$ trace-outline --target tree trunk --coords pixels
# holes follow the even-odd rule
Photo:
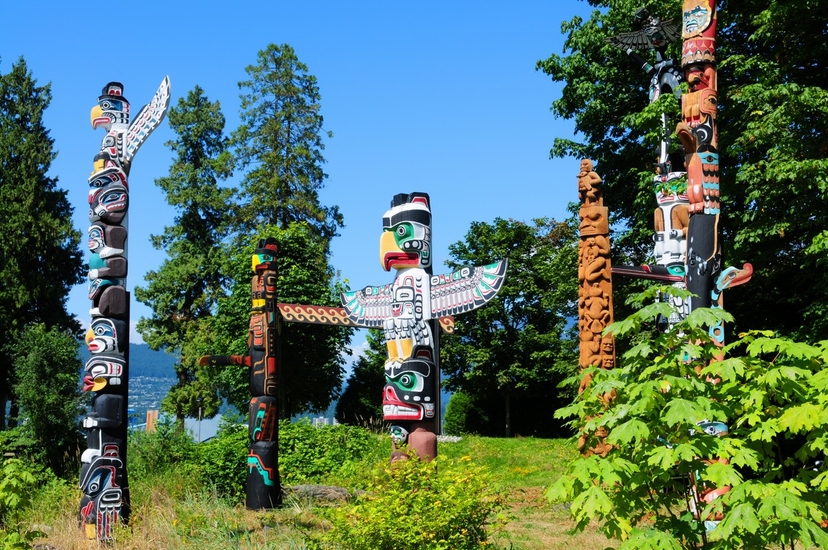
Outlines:
[[[6,426],[6,404],[8,400],[7,394],[4,389],[0,394],[0,431],[5,430]]]
[[[505,397],[504,401],[505,405],[505,428],[504,432],[505,437],[512,437],[511,420],[511,393],[508,388],[505,393]]]

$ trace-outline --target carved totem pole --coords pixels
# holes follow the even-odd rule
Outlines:
[[[439,318],[470,311],[482,306],[496,295],[502,285],[507,267],[506,260],[479,267],[467,267],[446,275],[432,276],[431,213],[429,196],[425,193],[396,194],[383,218],[383,233],[380,240],[380,262],[385,271],[398,270],[394,282],[383,286],[369,286],[362,290],[342,293],[342,302],[348,316],[355,326],[384,329],[388,355],[385,365],[386,384],[382,398],[384,420],[392,422],[391,435],[393,446],[392,461],[405,456],[396,446],[406,443],[423,459],[430,460],[437,456],[437,435],[440,429],[440,407],[439,332],[436,325]]]
[[[134,155],[150,134],[163,120],[170,101],[169,79],[165,77],[150,103],[142,108],[136,117],[130,120],[130,105],[124,96],[122,83],[111,82],[106,85],[91,113],[92,129],[104,128],[107,132],[93,161],[94,168],[89,178],[89,282],[88,295],[92,303],[90,327],[86,334],[85,340],[91,355],[84,368],[83,389],[95,393],[90,414],[82,421],[87,434],[87,447],[81,458],[80,487],[83,493],[80,505],[80,521],[87,537],[104,541],[111,540],[114,523],[128,520],[130,504],[127,470],[127,435],[129,294],[126,287],[127,265],[128,176]]]
[[[278,399],[281,341],[279,337],[280,325],[280,316],[277,304],[277,244],[275,238],[259,239],[252,261],[253,277],[251,283],[252,304],[248,332],[248,356],[204,356],[199,360],[200,365],[237,365],[248,367],[251,398],[249,405],[249,453],[247,461],[246,508],[253,510],[268,509],[281,506],[282,496],[278,463]]]
[[[580,171],[577,176],[579,197],[581,204],[579,212],[580,223],[579,227],[580,235],[578,268],[579,286],[579,299],[578,303],[580,354],[579,366],[582,370],[593,365],[608,369],[615,367],[615,347],[612,335],[603,335],[603,330],[613,322],[612,288],[608,208],[604,206],[601,186],[602,180],[595,171],[591,160],[583,159],[580,165]],[[608,434],[605,428],[600,428],[595,434],[599,442],[591,447],[587,447],[588,435],[584,433],[579,440],[579,447],[584,454],[598,454],[605,457],[611,447],[603,441]],[[581,380],[581,391],[590,383],[589,375]]]
[[[681,95],[681,120],[675,129],[683,150],[676,155],[669,154],[669,140],[665,137],[662,143],[654,184],[658,206],[654,216],[656,265],[633,267],[612,268],[615,273],[660,280],[688,289],[693,295],[686,301],[672,297],[675,313],[660,324],[660,330],[668,330],[691,311],[701,307],[721,307],[723,289],[748,282],[753,272],[752,265],[746,264],[740,269],[731,267],[723,270],[720,221],[717,110],[717,76],[715,66],[716,7],[715,0],[685,0],[683,4],[681,74],[661,89],[679,94],[678,83],[686,80],[689,92]],[[729,487],[714,487],[693,476],[691,487],[691,508],[698,518],[700,504],[710,502],[728,491]],[[699,421],[701,431],[724,437],[729,429],[723,422]],[[664,36],[668,42],[678,37],[671,23],[650,18],[649,29],[666,29]],[[642,30],[607,39],[619,48],[633,47],[634,36]],[[720,324],[710,328],[710,336],[717,345],[724,344],[724,327]],[[637,45],[656,50],[659,61],[663,60],[663,49],[641,40]],[[715,526],[717,518],[705,518],[708,530]],[[666,127],[666,113],[661,117]]]

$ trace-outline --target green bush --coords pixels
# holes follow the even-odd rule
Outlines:
[[[375,452],[378,447],[377,436],[360,427],[341,424],[313,427],[307,419],[296,422],[281,421],[279,430],[279,467],[283,484],[288,485],[303,483],[318,483],[327,478],[347,478],[356,473],[356,465],[366,456]]]
[[[248,428],[247,424],[229,423],[222,423],[216,436],[198,445],[198,461],[204,483],[214,488],[218,495],[234,499],[244,494],[247,475],[247,457],[249,449]]]
[[[607,535],[624,541],[619,548],[704,548],[709,549],[766,548],[774,545],[828,548],[828,471],[824,462],[828,441],[828,340],[814,346],[773,337],[769,332],[751,332],[720,349],[712,343],[708,329],[733,320],[724,310],[699,308],[668,332],[637,341],[616,369],[586,369],[594,378],[573,404],[557,412],[562,417],[573,417],[572,426],[583,430],[590,449],[598,440],[593,436],[600,427],[610,431],[606,442],[613,446],[604,459],[594,454],[577,458],[547,494],[555,502],[569,502],[579,531],[597,519]],[[628,318],[608,327],[617,338],[630,338],[655,322],[656,316],[671,314],[668,304],[654,303],[656,291],[686,296],[687,292],[661,286],[641,294],[639,301],[648,304]],[[731,488],[702,509],[698,517],[686,510],[687,481],[692,475],[700,488]],[[723,438],[704,431],[697,425],[704,420],[728,424],[730,430]],[[721,522],[704,523],[723,514]],[[614,392],[616,396],[608,402],[606,396]]]
[[[433,462],[421,461],[411,455],[411,459],[395,462],[392,466],[387,463],[374,467],[366,492],[351,503],[327,510],[327,515],[332,527],[328,532],[311,538],[309,545],[313,549],[384,550],[463,550],[480,548],[487,545],[488,534],[486,528],[489,521],[504,505],[504,496],[494,488],[491,476],[481,468],[472,465],[468,456],[455,461],[438,456]],[[494,517],[498,526],[505,522],[499,514]]]
[[[23,459],[12,458],[4,460],[0,469],[0,545],[7,550],[28,550],[33,540],[43,534],[36,531],[20,530],[17,523],[20,512],[30,502],[31,496],[39,484],[38,479],[38,474],[43,474],[39,468]]]
[[[128,468],[130,479],[144,479],[150,476],[162,474],[171,466],[196,463],[196,444],[191,435],[177,424],[174,419],[165,416],[160,418],[153,432],[134,431],[129,434],[128,453]]]
[[[486,416],[482,409],[476,405],[473,398],[461,390],[452,394],[447,405],[444,419],[443,430],[445,434],[454,435],[462,435],[476,432],[474,431],[473,424],[487,421]]]

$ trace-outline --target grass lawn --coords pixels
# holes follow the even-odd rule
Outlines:
[[[133,507],[129,528],[120,528],[113,549],[160,549],[196,548],[201,550],[224,549],[306,549],[306,533],[321,529],[320,507],[335,505],[288,497],[282,509],[263,512],[250,512],[242,505],[229,503],[217,497],[187,474],[186,468],[153,478],[133,481],[130,487]],[[570,550],[605,548],[611,543],[595,530],[577,535],[568,534],[572,524],[566,506],[549,504],[543,496],[544,489],[559,476],[576,451],[569,441],[527,438],[502,439],[467,436],[456,442],[440,442],[439,453],[449,458],[471,457],[471,463],[484,466],[496,474],[497,481],[506,492],[509,520],[504,530],[491,535],[492,547],[515,550],[565,549]],[[59,550],[98,548],[97,543],[83,539],[77,527],[76,516],[80,493],[70,486],[50,488],[37,496],[33,507],[24,516],[25,523],[46,533],[46,537],[36,542]],[[390,446],[385,437],[377,444]]]

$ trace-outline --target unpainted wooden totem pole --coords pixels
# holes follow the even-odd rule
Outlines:
[[[343,293],[341,299],[347,315],[355,327],[384,328],[388,357],[385,366],[386,383],[382,397],[384,421],[392,423],[391,434],[393,446],[392,461],[407,456],[397,448],[406,443],[421,459],[430,460],[437,456],[437,436],[440,432],[439,319],[469,311],[482,306],[496,295],[503,283],[507,267],[506,259],[480,267],[467,267],[446,275],[432,276],[431,214],[430,199],[426,193],[396,194],[383,218],[383,231],[380,241],[380,262],[384,270],[397,272],[394,282],[381,286],[369,286],[361,290]]]
[[[91,113],[92,129],[103,128],[107,132],[93,161],[93,170],[89,178],[89,280],[88,295],[92,303],[90,328],[84,337],[91,355],[84,367],[83,390],[94,392],[91,411],[82,422],[87,435],[87,448],[81,456],[80,488],[83,494],[80,505],[79,520],[87,537],[101,541],[111,541],[114,526],[118,521],[127,522],[131,510],[127,471],[129,296],[126,285],[127,271],[127,241],[129,184],[127,180],[134,155],[150,134],[163,120],[170,101],[169,79],[165,77],[150,103],[142,108],[135,117],[130,118],[130,105],[123,94],[123,85],[115,81],[107,84]]]
[[[615,344],[611,334],[604,334],[604,329],[613,322],[612,282],[608,210],[603,204],[602,180],[595,171],[592,160],[585,159],[580,162],[580,171],[577,176],[579,197],[581,204],[579,212],[580,227],[579,259],[578,263],[579,293],[578,309],[579,313],[580,369],[594,366],[610,369],[615,367]],[[598,442],[590,445],[591,435],[584,433],[579,439],[578,445],[583,454],[597,454],[604,457],[612,447],[604,441],[608,433],[602,426],[594,435]],[[581,380],[581,392],[589,383],[591,378],[587,375]],[[609,394],[606,399],[613,398]]]
[[[280,362],[281,340],[279,336],[281,319],[277,302],[277,243],[273,237],[259,240],[252,258],[252,269],[255,274],[251,281],[251,294],[252,302],[248,333],[248,355],[206,356],[199,359],[199,365],[235,365],[248,367],[251,398],[249,404],[249,452],[247,461],[246,506],[250,510],[270,509],[282,505],[282,495],[278,462],[278,392],[280,388]]]

